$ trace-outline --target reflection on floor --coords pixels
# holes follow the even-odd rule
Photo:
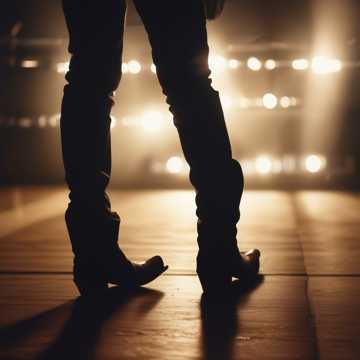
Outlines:
[[[67,203],[66,188],[38,187],[0,188],[0,359],[225,359],[360,359],[360,317],[357,310],[360,301],[360,195],[340,192],[286,192],[270,191],[246,192],[243,197],[238,241],[241,248],[259,247],[262,251],[262,278],[251,288],[240,282],[234,282],[232,298],[214,304],[201,297],[201,289],[195,274],[196,234],[194,195],[191,191],[110,191],[113,207],[122,217],[121,245],[128,256],[139,262],[156,253],[161,254],[171,268],[161,278],[135,293],[127,293],[115,287],[96,299],[89,300],[79,299],[71,280],[71,251],[64,223],[64,213]]]

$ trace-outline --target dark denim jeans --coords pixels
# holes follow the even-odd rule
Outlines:
[[[239,217],[238,208],[243,187],[243,180],[240,165],[232,159],[231,148],[218,92],[212,88],[208,63],[208,47],[205,15],[202,0],[133,0],[145,27],[151,44],[153,61],[157,69],[157,75],[173,116],[185,157],[190,166],[190,180],[197,192],[197,213],[200,218],[216,219],[220,216],[226,221],[236,223]],[[109,212],[111,206],[106,190],[110,177],[111,165],[110,127],[110,113],[113,102],[113,94],[121,78],[124,21],[127,3],[123,0],[63,0],[63,7],[70,37],[69,50],[71,54],[70,71],[65,75],[68,83],[65,87],[62,106],[61,129],[63,156],[66,178],[70,191],[70,208],[76,213],[91,214]]]

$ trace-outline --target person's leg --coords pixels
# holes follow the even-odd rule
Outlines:
[[[121,75],[121,63],[123,40],[123,30],[126,5],[124,0],[108,0],[105,5],[95,0],[63,0],[63,8],[70,38],[69,51],[71,55],[70,68],[66,76],[68,83],[65,87],[62,105],[61,122],[62,149],[66,180],[70,190],[70,201],[69,208],[75,213],[106,213],[110,211],[110,202],[105,190],[110,179],[111,163],[110,132],[110,113],[113,103],[113,94],[119,83]]]
[[[157,74],[171,111],[174,116],[174,123],[177,128],[185,158],[190,166],[190,180],[196,191],[196,199],[198,222],[198,236],[199,252],[197,258],[197,271],[204,290],[209,287],[227,285],[240,267],[231,265],[232,257],[237,265],[240,259],[236,240],[236,224],[239,219],[239,206],[243,188],[243,176],[240,164],[232,158],[231,148],[218,92],[212,88],[208,63],[209,50],[207,41],[206,20],[202,0],[185,0],[177,1],[155,0],[134,0],[138,11],[145,25],[152,47],[153,59],[157,69]]]
[[[135,278],[144,268],[138,267],[127,259],[117,245],[120,221],[118,214],[111,211],[110,200],[106,193],[111,168],[110,113],[113,103],[113,93],[120,82],[124,23],[126,8],[126,0],[108,0],[104,2],[96,0],[63,0],[63,8],[70,38],[69,49],[71,55],[70,68],[66,76],[68,83],[64,89],[61,117],[61,133],[63,157],[66,180],[70,190],[70,202],[65,214],[65,218],[74,254],[74,280],[82,294],[107,287],[107,283],[135,282]],[[143,275],[138,283],[143,282],[144,278],[148,279],[157,274],[151,271]],[[158,258],[155,262],[161,265],[160,260]]]

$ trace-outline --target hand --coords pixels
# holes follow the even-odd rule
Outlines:
[[[206,17],[209,20],[213,20],[219,17],[221,14],[224,8],[225,2],[227,0],[203,0],[204,2]]]

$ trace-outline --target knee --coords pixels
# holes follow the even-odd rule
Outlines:
[[[94,92],[94,91],[106,94],[112,93],[118,87],[121,77],[121,53],[117,51],[112,51],[108,53],[73,55],[70,62],[69,72],[65,75],[70,87],[78,89],[83,92]]]
[[[198,98],[207,94],[213,90],[211,86],[210,71],[207,62],[197,59],[185,60],[179,59],[157,64],[157,72],[160,84],[167,99],[170,104],[171,105],[180,99],[186,100],[188,102],[195,98]]]
[[[190,180],[196,189],[206,189],[212,192],[220,189],[223,197],[226,193],[231,197],[241,196],[244,185],[244,178],[241,166],[236,159],[230,159],[230,161],[223,161],[218,163],[206,162],[190,169]]]

